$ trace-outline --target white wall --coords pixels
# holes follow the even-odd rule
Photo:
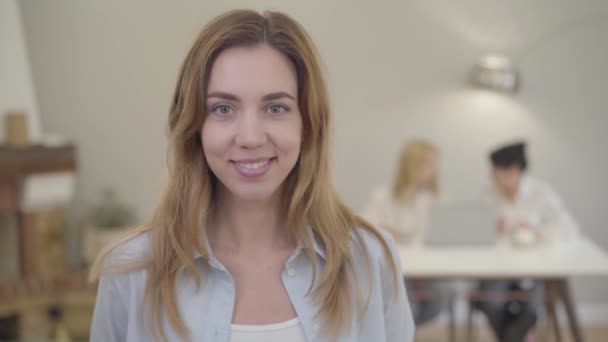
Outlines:
[[[603,1],[465,1],[433,0],[401,2],[305,1],[259,1],[257,8],[284,9],[300,20],[309,30],[318,43],[327,70],[335,113],[335,175],[338,189],[355,209],[362,208],[372,187],[389,180],[401,142],[413,136],[427,136],[443,146],[443,182],[449,198],[473,197],[486,181],[485,153],[494,145],[513,138],[524,137],[531,143],[532,172],[553,183],[579,220],[585,232],[608,249],[605,202],[608,161],[604,148],[608,143],[604,130],[608,127],[606,82],[608,78],[607,3]],[[144,216],[150,214],[166,176],[164,131],[166,114],[179,63],[203,22],[226,8],[250,6],[248,1],[128,1],[83,2],[63,0],[49,2],[26,0],[21,2],[37,91],[46,127],[75,139],[79,143],[82,176],[78,197],[85,201],[93,200],[102,186],[111,185]],[[521,93],[510,97],[470,90],[464,81],[469,68],[480,55],[495,51],[512,55],[524,75]],[[577,295],[586,302],[608,300],[607,281],[577,281]]]
[[[38,117],[38,108],[33,89],[29,62],[26,50],[20,13],[16,0],[1,0],[0,5],[0,142],[4,142],[4,116],[7,111],[25,111],[28,117],[28,127],[31,139],[36,141],[40,136],[40,125]]]

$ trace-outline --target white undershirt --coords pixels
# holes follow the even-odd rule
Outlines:
[[[230,342],[256,342],[260,341],[269,342],[281,342],[285,341],[294,342],[307,342],[301,325],[297,317],[294,319],[280,323],[264,325],[245,325],[231,324],[231,331]]]

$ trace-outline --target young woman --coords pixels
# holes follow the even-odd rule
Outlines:
[[[91,341],[295,341],[413,341],[414,328],[404,286],[399,282],[400,264],[393,240],[375,229],[345,206],[331,184],[329,164],[330,116],[328,96],[313,43],[300,25],[287,15],[276,12],[259,13],[245,10],[230,11],[214,19],[202,30],[182,65],[169,115],[170,178],[168,187],[151,221],[132,235],[102,254],[92,273],[100,282],[91,335]]]
[[[423,139],[417,139],[408,142],[403,146],[394,179],[390,187],[384,187],[377,189],[372,193],[370,201],[363,216],[375,225],[383,228],[389,232],[399,241],[403,243],[421,243],[428,224],[431,207],[436,200],[439,192],[438,179],[439,149],[433,144]]]
[[[372,193],[370,202],[363,216],[376,226],[383,228],[392,234],[400,243],[417,244],[422,243],[428,223],[431,207],[437,200],[439,190],[438,179],[439,150],[433,143],[420,139],[407,142],[402,149],[395,178],[391,186],[377,189]],[[437,316],[441,309],[441,302],[436,300],[417,300],[412,295],[410,299],[416,325],[424,324]],[[412,287],[426,292],[431,291],[439,291],[439,283],[435,281],[415,281]]]

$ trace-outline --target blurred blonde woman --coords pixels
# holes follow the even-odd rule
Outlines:
[[[205,26],[187,54],[178,77],[168,119],[170,174],[168,187],[151,221],[130,237],[108,249],[94,266],[92,276],[100,279],[91,332],[91,341],[195,341],[199,342],[306,341],[413,341],[414,326],[404,287],[400,280],[400,265],[393,239],[356,216],[343,202],[332,185],[329,165],[330,109],[327,89],[314,45],[305,30],[292,18],[282,13],[236,10],[220,15]]]
[[[439,193],[438,178],[439,150],[435,145],[425,140],[418,139],[410,141],[403,146],[392,184],[378,189],[372,193],[370,202],[364,213],[364,217],[374,224],[388,231],[401,243],[421,243],[429,220],[430,208],[436,200]]]
[[[390,232],[399,243],[417,244],[422,243],[428,224],[431,207],[438,200],[439,192],[438,172],[440,152],[437,146],[427,140],[417,139],[408,142],[403,146],[392,184],[386,185],[376,190],[372,193],[370,201],[363,215],[371,223]],[[441,303],[437,301],[417,301],[410,296],[410,301],[416,325],[422,324],[434,318],[440,313]],[[429,281],[417,281],[412,287],[428,290],[437,290],[438,283]]]

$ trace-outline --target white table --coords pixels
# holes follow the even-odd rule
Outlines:
[[[503,241],[487,246],[450,246],[434,247],[422,245],[400,245],[399,252],[404,274],[411,279],[511,279],[532,278],[544,282],[548,298],[562,301],[566,310],[571,330],[575,341],[584,341],[576,314],[575,306],[568,281],[570,277],[608,276],[608,254],[586,237],[581,238],[563,245],[541,246],[535,249],[518,249]],[[559,331],[556,326],[554,300],[548,300],[547,308],[550,316],[554,319],[556,338],[560,340]]]

